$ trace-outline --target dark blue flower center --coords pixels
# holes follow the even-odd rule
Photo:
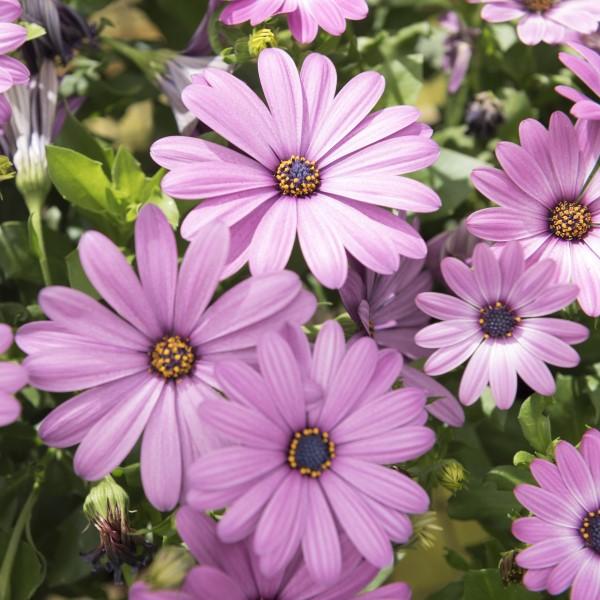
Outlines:
[[[275,178],[280,189],[283,194],[298,197],[306,197],[311,195],[318,190],[320,183],[320,174],[315,162],[307,160],[305,157],[294,155],[289,159],[281,161],[275,174]]]
[[[600,554],[600,511],[590,512],[585,516],[582,522],[580,530],[581,535],[586,545],[592,549],[597,553]]]
[[[561,201],[552,209],[549,219],[549,227],[552,234],[561,239],[568,241],[578,241],[584,238],[592,227],[592,214],[587,206],[575,202]]]
[[[517,316],[503,303],[499,301],[494,304],[480,309],[480,316],[479,323],[485,338],[491,338],[511,337],[513,330],[517,324],[522,320]]]
[[[150,352],[150,370],[160,375],[167,380],[172,379],[177,380],[189,374],[194,366],[195,358],[194,350],[188,338],[184,339],[177,335],[165,336],[158,341]]]
[[[295,433],[290,443],[288,454],[288,463],[290,467],[299,471],[301,475],[310,476],[314,478],[318,477],[331,466],[331,462],[335,455],[335,444],[329,439],[329,435],[325,432],[321,432],[319,428],[313,427]]]

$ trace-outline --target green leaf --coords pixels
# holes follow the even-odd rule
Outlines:
[[[23,539],[19,544],[17,550],[10,579],[10,600],[29,600],[43,581],[44,569],[43,565],[38,555],[32,546]],[[0,564],[4,557],[4,552],[8,546],[10,535],[4,532],[0,532]]]
[[[141,168],[140,164],[129,150],[123,146],[120,146],[117,152],[115,160],[112,169],[112,177],[113,183],[118,193],[123,195],[126,203],[127,204],[144,200],[138,197],[145,183],[146,178]]]
[[[462,571],[468,571],[470,567],[468,561],[460,554],[451,548],[445,547],[445,555],[446,561],[448,565],[457,570]]]
[[[465,575],[464,584],[464,593],[463,600],[523,600],[540,598],[536,593],[530,592],[520,585],[515,585],[503,586],[498,569],[484,569],[477,571],[471,571]]]
[[[101,213],[109,208],[110,200],[110,182],[104,172],[102,163],[70,149],[57,146],[49,145],[46,149],[50,179],[58,191],[67,201],[76,206],[94,213]]]
[[[7,279],[21,279],[35,283],[39,282],[40,276],[39,266],[30,248],[29,241],[28,227],[26,223],[16,222],[6,222],[0,225],[0,269]]]
[[[69,283],[71,287],[83,292],[98,300],[101,296],[95,289],[87,277],[84,271],[80,261],[78,250],[76,249],[67,255],[66,260]]]
[[[524,436],[533,448],[544,455],[552,442],[550,418],[545,414],[545,410],[548,404],[549,400],[541,396],[534,394],[523,403],[519,412],[518,419]]]

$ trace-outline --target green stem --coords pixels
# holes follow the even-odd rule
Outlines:
[[[46,251],[41,214],[41,210],[35,209],[30,212],[31,225],[32,240],[42,273],[44,284],[47,286],[52,284],[51,275]]]
[[[31,492],[20,513],[13,530],[0,569],[0,600],[10,600],[11,596],[11,575],[21,538],[30,520],[32,510],[37,500],[40,489],[40,484],[36,481]]]

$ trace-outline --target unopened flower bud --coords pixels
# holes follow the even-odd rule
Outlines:
[[[183,582],[188,572],[195,563],[193,558],[188,551],[181,547],[171,546],[164,546],[158,551],[149,567],[145,571],[142,578],[152,589],[172,589],[179,588]]]
[[[463,489],[468,478],[468,474],[467,472],[461,463],[454,459],[450,459],[443,461],[438,472],[438,478],[439,482],[444,488],[453,493]]]
[[[248,51],[252,57],[257,57],[261,51],[267,48],[278,47],[277,39],[274,33],[269,28],[262,28],[264,29],[254,30],[248,39]]]
[[[472,102],[468,105],[465,118],[469,133],[473,135],[478,139],[482,141],[487,141],[495,135],[497,129],[504,121],[503,107],[502,102],[491,92],[485,91],[477,94]]]
[[[443,529],[437,522],[437,515],[433,510],[428,512],[412,517],[413,529],[413,534],[409,543],[425,550],[429,550],[435,546],[439,533]]]

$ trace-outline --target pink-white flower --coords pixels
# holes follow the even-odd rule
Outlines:
[[[162,181],[164,191],[172,196],[185,199],[206,199],[183,221],[182,235],[190,240],[204,224],[220,219],[231,227],[232,243],[226,273],[236,272],[248,260],[252,274],[272,272],[285,268],[297,238],[308,267],[325,286],[339,289],[346,279],[348,267],[347,252],[373,271],[390,274],[399,268],[399,255],[422,259],[426,253],[425,242],[407,222],[392,215],[388,208],[417,212],[433,212],[441,205],[438,195],[428,187],[404,175],[431,165],[438,158],[439,146],[430,139],[431,129],[416,122],[420,113],[411,106],[393,107],[369,114],[384,92],[384,79],[379,73],[367,72],[356,76],[336,95],[337,76],[332,61],[317,53],[305,58],[300,74],[290,56],[280,49],[266,49],[259,56],[258,69],[268,108],[246,84],[226,72],[207,68],[183,93],[183,102],[196,117],[234,145],[236,150],[203,140],[184,137],[171,137],[160,140],[151,147],[152,158],[170,171]]]
[[[319,26],[330,34],[336,36],[342,35],[346,28],[346,20],[361,20],[367,17],[368,11],[366,0],[228,0],[227,4],[221,15],[221,21],[228,25],[235,25],[249,21],[251,25],[255,26],[276,15],[283,14],[287,16],[289,28],[296,40],[302,43],[311,43],[316,38]]]
[[[303,289],[299,276],[289,271],[249,278],[227,291],[209,306],[222,274],[230,244],[229,230],[219,222],[212,223],[190,244],[179,268],[175,235],[162,212],[152,204],[144,206],[135,225],[136,264],[139,278],[116,245],[99,232],[85,232],[78,247],[81,263],[91,283],[113,311],[80,291],[58,286],[43,289],[38,302],[50,320],[27,324],[18,331],[17,344],[29,355],[25,361],[32,385],[44,390],[63,392],[86,390],[57,407],[43,421],[38,432],[45,443],[56,448],[79,445],[73,462],[76,473],[89,480],[101,479],[124,460],[143,433],[141,448],[141,476],[146,496],[159,510],[173,509],[180,496],[187,466],[216,441],[198,414],[198,407],[208,398],[219,399],[213,374],[215,363],[228,356],[253,360],[256,341],[268,330],[280,328],[286,321],[301,325],[315,312],[315,298]]]
[[[543,260],[527,268],[520,244],[510,243],[496,254],[485,244],[476,245],[472,268],[454,258],[445,258],[442,263],[442,271],[447,284],[458,297],[432,292],[420,293],[416,301],[420,310],[442,321],[422,329],[416,336],[416,342],[426,348],[438,348],[425,362],[425,373],[438,375],[451,371],[470,358],[460,383],[459,398],[466,406],[475,403],[489,382],[496,406],[505,410],[513,404],[517,389],[517,375],[539,394],[550,395],[555,391],[555,379],[545,363],[568,368],[579,364],[579,354],[569,346],[581,342],[588,338],[588,328],[570,321],[544,317],[567,306],[577,296],[577,286],[555,283],[556,262]]]
[[[570,38],[573,32],[588,34],[596,31],[600,18],[600,3],[596,0],[468,0],[472,3],[483,3],[482,18],[489,22],[495,23],[518,20],[517,32],[522,42],[528,45],[534,45],[544,42],[550,44],[558,44]]]
[[[572,42],[568,45],[582,56],[577,56],[562,52],[558,54],[562,63],[570,69],[597,96],[594,101],[580,91],[570,87],[562,85],[556,87],[556,91],[565,97],[574,102],[571,112],[575,117],[583,119],[600,120],[600,53],[579,43]]]
[[[27,382],[27,374],[24,367],[12,361],[0,361],[0,427],[7,425],[15,421],[20,416],[21,410],[21,405],[14,397],[14,393],[20,390]],[[4,353],[9,349],[13,342],[13,336],[11,328],[5,324],[0,324],[0,355]]]

